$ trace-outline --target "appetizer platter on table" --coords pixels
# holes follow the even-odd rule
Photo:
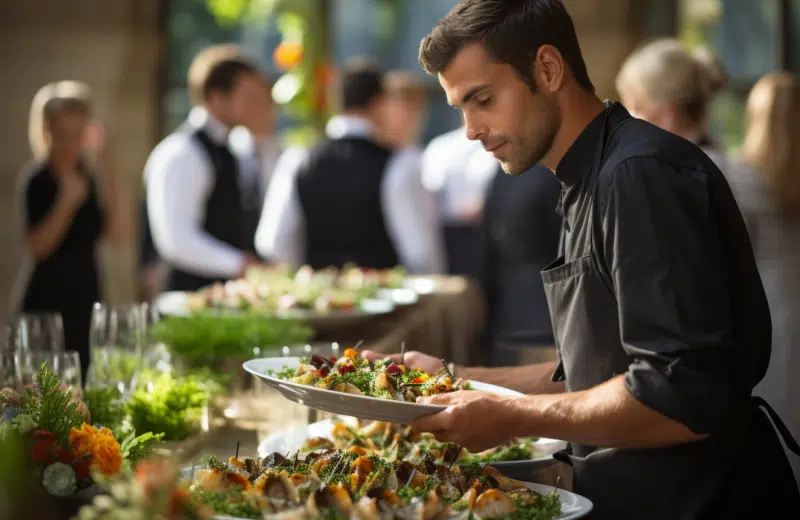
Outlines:
[[[290,520],[332,519],[381,520],[388,519],[439,520],[497,519],[566,520],[581,518],[593,510],[591,501],[573,493],[551,487],[512,479],[503,475],[495,467],[476,464],[469,466],[436,464],[431,458],[415,463],[405,460],[387,460],[377,456],[365,456],[356,451],[324,450],[301,455],[272,453],[263,458],[238,459],[238,454],[225,462],[212,457],[206,465],[184,469],[183,476],[190,484],[189,491],[195,499],[213,507],[219,518],[268,518]]]
[[[401,268],[386,270],[367,270],[352,266],[347,266],[341,270],[331,268],[314,271],[307,265],[295,271],[280,267],[250,269],[243,278],[217,283],[194,292],[167,292],[157,296],[156,305],[162,315],[185,316],[200,312],[238,312],[245,311],[269,313],[273,315],[300,319],[315,323],[336,323],[357,320],[376,315],[391,313],[396,307],[415,304],[418,300],[417,292],[405,286],[405,270]]]
[[[323,420],[303,427],[274,434],[262,441],[258,448],[259,456],[264,457],[273,452],[285,453],[298,451],[302,454],[321,449],[349,449],[355,446],[364,449],[368,455],[377,455],[392,460],[403,458],[412,462],[420,461],[429,453],[437,463],[448,464],[454,461],[456,465],[491,464],[504,473],[511,472],[515,474],[535,468],[542,463],[552,460],[553,453],[566,447],[565,441],[544,438],[524,439],[514,439],[503,445],[477,453],[472,453],[451,443],[438,443],[431,434],[418,434],[409,428],[379,421],[367,422],[351,418]]]
[[[338,359],[331,359],[316,355],[301,358],[287,357],[254,359],[244,363],[244,369],[278,391],[288,399],[311,408],[331,413],[364,419],[401,424],[408,424],[421,417],[444,410],[445,406],[416,403],[416,397],[468,389],[489,392],[502,395],[523,395],[518,392],[498,386],[455,378],[445,368],[436,374],[429,374],[394,363],[389,360],[379,360],[373,363],[360,359],[354,349],[350,348]]]

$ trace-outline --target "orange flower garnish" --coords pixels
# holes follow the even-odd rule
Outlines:
[[[122,462],[121,448],[119,443],[108,428],[102,428],[98,429],[88,424],[84,423],[80,429],[72,428],[69,435],[69,442],[76,456],[88,455],[91,459],[91,466],[100,470],[103,475],[110,476],[119,472]]]

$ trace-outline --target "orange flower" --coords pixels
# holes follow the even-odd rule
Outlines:
[[[122,462],[121,449],[119,443],[108,428],[97,429],[89,424],[84,423],[80,429],[73,428],[69,435],[69,442],[76,456],[86,455],[91,457],[91,466],[100,470],[103,475],[110,476],[119,472]]]

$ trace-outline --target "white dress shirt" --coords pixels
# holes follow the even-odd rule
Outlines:
[[[444,256],[435,202],[431,194],[422,185],[420,173],[421,163],[421,152],[416,149],[406,149],[393,153],[386,166],[385,176],[381,185],[381,205],[389,236],[398,254],[400,262],[413,274],[436,274],[444,271]],[[279,159],[270,185],[256,236],[256,247],[259,253],[265,257],[297,267],[305,263],[305,240],[304,217],[297,193],[296,176],[309,157],[309,150],[304,148],[289,148]],[[372,136],[372,128],[366,120],[350,116],[336,116],[331,119],[326,127],[326,133],[329,138],[336,139],[352,136]]]
[[[238,158],[241,169],[240,173],[241,177],[247,177],[250,182],[258,182],[262,204],[278,159],[282,151],[277,138],[260,139],[255,137],[245,127],[236,127],[230,131],[229,142],[231,151]]]
[[[167,137],[151,152],[145,167],[145,176],[148,214],[154,242],[159,255],[169,263],[183,270],[205,277],[235,277],[243,264],[244,255],[242,251],[219,240],[204,231],[205,206],[214,184],[213,165],[206,151],[190,132],[178,132]],[[227,143],[229,129],[203,109],[196,107],[189,113],[188,124],[194,128],[203,128],[213,142],[220,144]],[[247,167],[239,167],[243,180],[254,174]]]
[[[492,155],[484,150],[480,142],[467,139],[464,127],[460,127],[436,137],[430,141],[424,152],[422,160],[422,182],[427,189],[438,195],[440,216],[443,222],[460,223],[476,208],[482,208],[486,197],[488,188],[497,170],[498,163]]]

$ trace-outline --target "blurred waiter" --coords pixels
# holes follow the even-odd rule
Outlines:
[[[394,152],[376,141],[376,132],[386,125],[387,104],[382,72],[367,62],[356,60],[346,64],[341,74],[340,97],[342,113],[332,118],[326,126],[326,137],[310,149],[296,148],[287,150],[279,160],[270,186],[256,237],[257,250],[265,257],[295,266],[306,264],[314,268],[340,267],[349,262],[368,268],[389,268],[403,264],[413,273],[429,274],[442,272],[443,261],[437,239],[438,226],[432,205],[422,202],[428,195],[421,182],[418,156],[400,151]]]
[[[162,141],[152,152],[145,167],[147,190],[147,210],[156,251],[171,267],[166,284],[169,290],[196,290],[211,283],[243,275],[248,267],[261,264],[254,247],[254,237],[259,215],[260,188],[256,178],[247,168],[241,168],[237,159],[228,146],[229,130],[235,126],[248,124],[263,93],[264,79],[259,70],[242,55],[235,45],[209,47],[196,57],[189,70],[189,86],[194,106],[182,128]]]
[[[481,252],[485,246],[482,223],[484,206],[487,189],[497,169],[497,164],[491,155],[485,152],[479,142],[468,140],[463,126],[434,138],[425,149],[422,161],[422,177],[425,187],[437,195],[440,216],[448,264],[447,269],[450,274],[479,277],[483,269]]]
[[[521,347],[554,346],[550,315],[541,275],[541,271],[557,257],[562,220],[556,210],[562,185],[549,170],[537,164],[523,175],[511,176],[504,173],[497,162],[494,176],[490,184],[484,209],[485,237],[485,266],[483,279],[489,305],[489,340],[491,347],[490,363],[499,366],[515,365],[520,362]]]

